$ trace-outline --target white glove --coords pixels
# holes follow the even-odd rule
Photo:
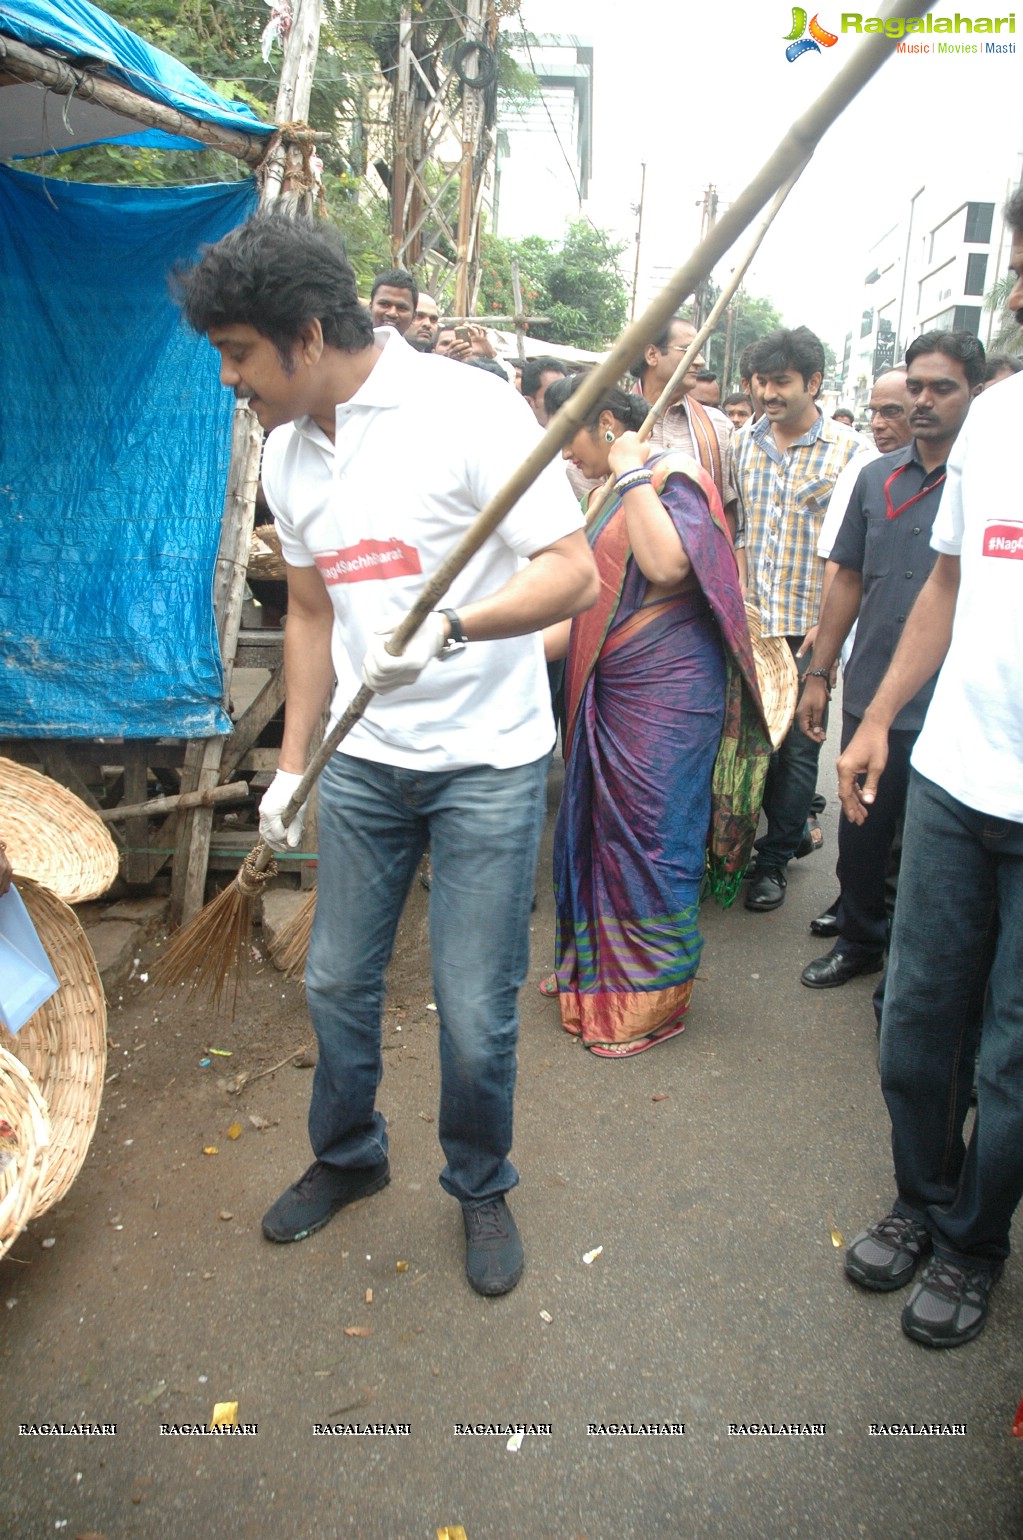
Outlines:
[[[366,652],[362,666],[362,677],[365,684],[376,693],[386,693],[399,687],[413,683],[429,662],[439,656],[448,639],[447,623],[442,613],[430,612],[408,643],[404,652],[399,656],[393,656],[386,650],[385,641],[394,633],[390,631],[379,633]]]
[[[294,773],[278,770],[259,804],[259,830],[261,838],[272,849],[279,852],[298,847],[301,840],[306,804],[302,804],[286,828],[282,821],[281,814],[290,801],[303,776]]]

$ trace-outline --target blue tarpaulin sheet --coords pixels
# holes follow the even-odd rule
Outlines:
[[[170,269],[247,218],[256,205],[255,183],[152,189],[61,183],[0,168],[0,273],[3,277],[0,369],[0,735],[20,737],[204,737],[231,730],[221,704],[222,676],[212,604],[212,585],[230,453],[232,397],[219,383],[216,352],[186,328],[167,288]]]
[[[40,51],[57,54],[74,63],[95,69],[100,64],[103,75],[154,101],[205,122],[260,137],[270,137],[275,127],[258,119],[245,104],[231,102],[214,91],[182,63],[144,41],[87,0],[0,0],[0,32]],[[176,148],[183,142],[154,128],[123,141],[160,148]],[[31,153],[45,153],[50,146],[41,142]],[[188,148],[203,149],[201,142],[186,140]]]

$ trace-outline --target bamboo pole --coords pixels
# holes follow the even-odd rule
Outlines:
[[[77,69],[62,60],[40,52],[9,37],[0,39],[0,73],[25,82],[38,82],[57,94],[93,102],[133,121],[179,136],[196,139],[210,148],[223,151],[254,167],[260,165],[266,154],[270,139],[198,120],[166,105],[152,100],[129,88],[86,69]]]
[[[213,787],[207,790],[183,793],[154,798],[140,803],[99,810],[99,816],[106,824],[134,817],[158,815],[191,808],[206,807],[221,803],[244,800],[250,795],[250,788],[247,782],[239,781]]]
[[[809,155],[792,173],[779,190],[739,262],[733,271],[706,319],[697,329],[694,336],[662,391],[650,408],[638,431],[638,439],[645,442],[671,402],[676,391],[704,342],[735,293],[774,219],[809,162]],[[599,500],[588,514],[588,521],[597,518],[614,495],[615,477],[612,472],[601,488]]]
[[[648,439],[653,427],[669,406],[679,385],[684,378],[703,343],[710,334],[742,281],[768,230],[809,161],[809,155],[792,173],[780,188],[739,262],[732,272],[705,321],[697,328],[696,333],[662,391],[653,404],[638,433],[641,440]]]

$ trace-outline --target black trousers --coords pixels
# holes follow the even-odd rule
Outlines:
[[[888,932],[886,885],[890,856],[905,805],[910,769],[910,758],[919,730],[893,730],[889,735],[889,757],[866,821],[860,826],[841,816],[838,837],[840,894],[836,950],[860,956],[881,954],[887,946]],[[843,712],[842,747],[846,747],[860,724],[858,718]]]

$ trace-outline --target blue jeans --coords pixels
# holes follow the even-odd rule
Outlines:
[[[419,772],[335,754],[319,781],[319,865],[316,913],[306,973],[308,1003],[319,1046],[309,1117],[310,1139],[316,1158],[342,1169],[379,1163],[387,1154],[386,1122],[374,1105],[382,1070],[381,1029],[384,977],[409,886],[428,842],[432,853],[430,930],[434,993],[439,1013],[441,1088],[438,1132],[446,1158],[440,1184],[462,1203],[480,1204],[515,1186],[519,1176],[510,1161],[518,1027],[517,996],[528,969],[529,923],[549,758],[509,770],[484,766],[452,772]]]
[[[761,870],[770,867],[785,868],[804,836],[811,803],[816,789],[820,744],[811,740],[794,721],[789,731],[772,755],[765,784],[763,811],[767,824],[766,832],[756,841],[757,863]],[[795,660],[801,679],[810,661],[810,652]],[[785,637],[794,656],[803,637]],[[827,709],[822,724],[827,725]]]
[[[1023,1192],[1023,824],[1001,820],[968,808],[912,770],[881,1033],[882,1088],[890,1115],[897,1191],[896,1211],[927,1225],[938,1254],[972,1266],[993,1266],[1009,1255],[1009,1225]],[[976,1120],[968,1142],[963,1142],[978,1039]]]

